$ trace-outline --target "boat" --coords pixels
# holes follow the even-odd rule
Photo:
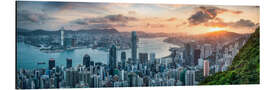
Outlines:
[[[37,63],[38,65],[43,64],[47,64],[44,62],[39,62]]]

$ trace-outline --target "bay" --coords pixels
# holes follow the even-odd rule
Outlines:
[[[54,58],[56,62],[56,65],[61,66],[66,66],[66,59],[71,57],[73,66],[75,66],[79,64],[82,64],[83,61],[83,57],[85,54],[89,54],[91,58],[94,62],[101,62],[107,65],[109,52],[104,51],[90,48],[77,49],[73,50],[67,50],[63,52],[53,53],[45,53],[40,51],[39,48],[23,43],[19,42],[17,44],[17,69],[26,69],[43,68],[47,68],[48,66],[48,61],[50,58]],[[140,38],[139,42],[138,43],[138,47],[137,52],[140,53],[146,53],[151,54],[149,53],[154,53],[156,54],[156,58],[159,58],[164,57],[170,55],[171,52],[168,50],[172,47],[180,47],[163,41],[167,37],[159,37],[157,38]],[[128,50],[118,50],[117,53],[117,60],[120,61],[120,56],[121,52],[126,52],[127,58],[131,58],[131,49],[126,49]],[[47,64],[38,65],[37,63],[40,62],[44,62]]]

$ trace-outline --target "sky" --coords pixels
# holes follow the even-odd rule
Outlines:
[[[225,30],[238,33],[249,33],[254,32],[254,29],[259,26],[259,6],[223,6],[203,5],[169,4],[153,4],[119,3],[115,3],[73,2],[58,2],[24,1],[17,1],[16,15],[17,17],[17,28],[20,28],[32,30],[40,29],[47,30],[58,30],[62,27],[68,30],[95,29],[103,29],[114,28],[121,32],[142,31],[152,33],[157,33],[161,32],[168,33],[178,33],[197,34],[209,32],[219,30]]]

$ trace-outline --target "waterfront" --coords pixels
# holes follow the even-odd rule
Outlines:
[[[109,52],[88,48],[69,50],[63,52],[55,53],[45,53],[40,51],[39,48],[23,43],[19,42],[17,44],[17,69],[22,69],[20,68],[26,69],[43,68],[47,68],[48,66],[48,60],[53,57],[56,61],[56,65],[65,66],[66,64],[66,58],[71,58],[73,61],[73,66],[75,66],[79,64],[82,64],[84,54],[89,54],[92,60],[96,62],[101,62],[107,64],[108,60],[108,56]],[[169,49],[172,47],[180,47],[163,41],[167,37],[160,37],[158,38],[140,38],[139,42],[138,43],[138,53],[142,52],[143,53],[156,53],[156,58],[159,58],[164,57],[169,55],[170,53]],[[120,53],[123,51],[127,52],[126,53],[128,58],[132,57],[131,56],[131,51],[132,50],[129,49],[125,50],[118,50],[117,53],[117,60],[120,61]],[[44,62],[47,64],[36,64],[39,62]]]

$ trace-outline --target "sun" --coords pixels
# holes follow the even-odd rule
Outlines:
[[[209,31],[212,32],[218,31],[225,30],[225,28],[215,27],[211,28],[210,27]]]

